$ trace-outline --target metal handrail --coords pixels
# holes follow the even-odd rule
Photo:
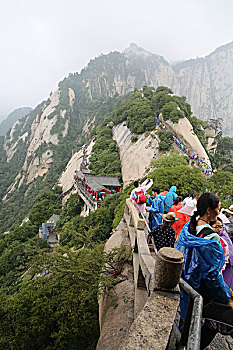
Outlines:
[[[187,349],[188,350],[200,350],[201,332],[201,324],[203,304],[203,299],[201,295],[197,292],[185,281],[181,277],[179,284],[182,289],[190,296],[188,307],[187,309],[184,323],[182,333],[180,333],[180,339],[176,339],[179,341],[179,345],[178,349],[181,350]],[[176,329],[175,335],[180,331]]]

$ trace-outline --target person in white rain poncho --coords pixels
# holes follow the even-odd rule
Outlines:
[[[134,182],[134,184],[135,188],[133,189],[131,193],[130,198],[135,206],[138,212],[139,215],[140,211],[143,215],[146,213],[145,207],[146,209],[146,201],[147,199],[145,193],[152,185],[153,184],[153,180],[151,179],[147,179],[141,184],[137,181]]]

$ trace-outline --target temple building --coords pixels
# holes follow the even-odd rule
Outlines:
[[[121,185],[117,177],[107,176],[98,176],[90,175],[90,170],[84,170],[80,171],[76,171],[74,177],[75,181],[78,186],[82,191],[84,193],[93,201],[98,202],[111,195],[120,191]]]

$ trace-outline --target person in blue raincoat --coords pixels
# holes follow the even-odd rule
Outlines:
[[[159,187],[153,187],[152,189],[152,193],[154,197],[153,199],[150,195],[147,195],[147,204],[152,205],[146,207],[146,211],[150,213],[149,214],[150,227],[152,231],[159,225],[162,224],[162,216],[164,213],[164,201],[165,197],[164,196],[160,196],[160,191]]]
[[[176,249],[180,250],[184,256],[184,264],[182,274],[182,278],[188,282],[198,293],[202,295],[204,304],[203,315],[205,322],[202,327],[201,340],[201,345],[200,349],[205,349],[210,343],[217,333],[233,335],[233,300],[232,291],[224,281],[222,274],[222,270],[225,260],[224,253],[220,243],[219,237],[209,224],[216,220],[220,207],[220,202],[217,196],[211,193],[204,193],[199,198],[197,204],[197,209],[192,216],[190,221],[185,225],[180,234]],[[181,318],[184,319],[185,314],[188,302],[188,296],[182,289],[180,301],[181,313]]]
[[[168,213],[168,212],[173,204],[174,204],[174,200],[176,199],[178,195],[176,193],[176,186],[172,186],[169,191],[166,195],[164,202],[164,212],[167,213]]]

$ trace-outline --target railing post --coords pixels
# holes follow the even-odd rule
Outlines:
[[[162,247],[159,251],[155,258],[155,268],[154,273],[155,285],[155,289],[174,289],[179,282],[184,262],[183,254],[178,250],[174,248],[166,247]]]
[[[130,213],[129,212],[129,208],[126,200],[125,208],[125,212],[128,216]]]
[[[179,350],[185,349],[190,350],[200,350],[201,332],[201,323],[203,304],[203,300],[202,296],[198,293],[186,282],[181,278],[179,283],[181,288],[190,296],[190,299],[186,313],[186,316],[184,322],[183,329],[181,337],[179,336],[180,339],[176,338],[179,342]]]
[[[129,218],[130,218],[129,222],[129,226],[133,227],[134,225],[133,216],[131,210],[129,213]]]

